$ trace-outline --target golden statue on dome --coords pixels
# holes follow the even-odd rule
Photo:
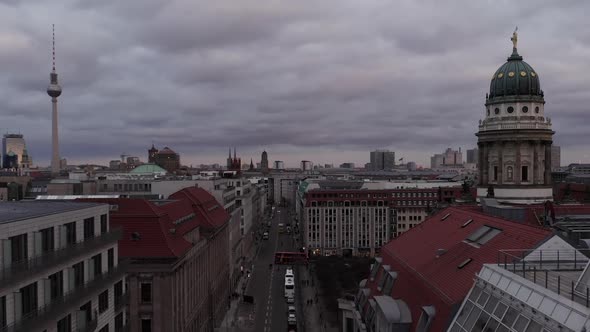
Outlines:
[[[517,33],[518,27],[516,27],[510,40],[511,40],[513,44],[513,48],[516,49],[517,47],[518,35]]]

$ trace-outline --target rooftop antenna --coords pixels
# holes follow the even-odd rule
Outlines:
[[[54,72],[56,71],[55,58],[55,24],[52,24],[52,71]]]

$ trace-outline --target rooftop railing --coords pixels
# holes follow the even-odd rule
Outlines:
[[[70,311],[78,307],[92,295],[101,291],[124,276],[127,271],[129,265],[129,261],[120,261],[116,267],[102,274],[96,276],[91,280],[75,288],[46,304],[26,314],[21,316],[19,320],[10,325],[0,328],[0,332],[33,331],[38,330],[44,326],[50,321],[56,320],[59,315],[66,311]],[[87,329],[91,325],[87,325],[87,328],[83,331],[91,331]],[[89,321],[89,324],[93,323],[94,318]]]
[[[590,286],[588,282],[590,278],[590,272],[588,268],[589,263],[590,249],[572,249],[570,250],[500,250],[498,254],[498,266],[503,268],[532,282],[580,304],[590,308]]]
[[[89,251],[92,251],[105,245],[106,244],[118,241],[122,235],[122,228],[112,228],[107,232],[91,238],[85,239],[80,242],[55,250],[47,252],[29,259],[13,263],[9,266],[3,268],[0,272],[0,289],[10,288],[16,283],[33,277],[44,270],[54,267],[83,256],[87,255]]]

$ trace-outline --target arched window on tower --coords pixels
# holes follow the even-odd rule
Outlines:
[[[508,181],[513,181],[513,168],[512,166],[508,166],[506,170],[507,178]]]

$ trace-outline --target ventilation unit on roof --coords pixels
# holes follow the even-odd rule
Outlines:
[[[447,219],[450,215],[450,213],[448,213],[440,219],[442,220],[440,221],[443,221]]]
[[[472,220],[474,219],[470,219],[466,221],[461,227],[461,228],[465,228],[467,226],[474,221]]]
[[[458,265],[458,269],[462,269],[463,268],[473,260],[472,258],[469,258],[467,259]]]
[[[139,233],[137,232],[133,232],[131,235],[131,239],[132,241],[136,241],[141,240],[141,237]]]
[[[169,231],[171,234],[175,234],[176,233],[176,229],[174,228],[170,228]]]

